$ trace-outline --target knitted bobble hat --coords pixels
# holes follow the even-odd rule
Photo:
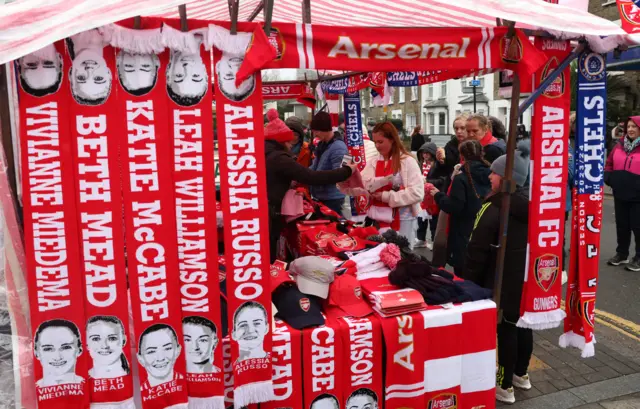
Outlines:
[[[295,138],[293,131],[279,118],[277,110],[272,108],[267,111],[267,117],[268,121],[269,121],[264,130],[264,135],[266,140],[272,140],[284,144],[284,143],[293,141]]]

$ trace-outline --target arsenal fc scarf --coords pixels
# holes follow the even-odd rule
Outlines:
[[[187,388],[185,376],[185,361],[182,353],[183,335],[180,308],[179,278],[175,204],[172,179],[173,157],[167,120],[169,112],[168,107],[166,76],[169,51],[158,54],[140,54],[132,50],[118,49],[116,55],[118,82],[115,86],[118,95],[116,115],[120,127],[112,133],[119,140],[123,179],[123,192],[129,281],[140,376],[142,405],[144,409],[187,408]],[[130,30],[131,43],[135,44],[136,31]]]
[[[106,44],[97,30],[91,30],[74,36],[68,40],[66,65],[70,67],[70,86],[72,97],[69,106],[74,147],[76,200],[83,258],[82,269],[85,283],[86,343],[91,360],[89,366],[91,400],[92,406],[115,409],[134,408],[131,366],[131,348],[127,338],[129,323],[127,285],[122,217],[122,197],[116,131],[120,126],[117,116],[113,115],[118,106],[113,85],[116,73],[115,50]],[[90,61],[94,61],[97,65],[90,70]]]
[[[304,407],[312,407],[343,408],[344,404],[343,347],[340,324],[336,321],[329,319],[324,326],[304,329],[302,333],[303,360],[305,364],[304,381]],[[310,365],[310,370],[306,369],[306,365]]]
[[[269,265],[268,231],[269,225],[265,173],[265,164],[261,85],[260,75],[250,77],[236,86],[236,74],[252,37],[251,33],[240,33],[231,36],[228,31],[216,26],[210,26],[210,38],[214,47],[214,56],[217,116],[219,135],[220,178],[224,217],[225,253],[227,272],[227,291],[234,383],[234,404],[236,408],[271,400],[273,396],[271,358],[271,337],[270,333],[271,303],[269,285]]]
[[[621,19],[622,28],[628,33],[633,34],[640,32],[640,10],[633,0],[617,0],[617,4],[619,12]]]
[[[383,366],[383,342],[380,322],[374,316],[362,318],[354,318],[344,317],[339,319],[342,335],[342,359],[344,363],[343,392],[345,404],[344,408],[361,407],[383,407],[383,398],[382,371],[380,370]]]
[[[566,316],[560,306],[562,286],[561,280],[562,268],[562,249],[564,229],[565,201],[567,178],[567,172],[570,99],[569,80],[571,70],[567,69],[545,90],[535,103],[532,130],[530,185],[529,221],[527,262],[518,327],[537,329],[556,328]],[[536,38],[535,45],[538,49],[545,51],[549,57],[547,64],[534,77],[538,87],[546,77],[557,68],[564,57],[571,52],[569,42]]]
[[[224,409],[222,362],[221,348],[217,348],[221,333],[220,294],[217,276],[217,264],[218,250],[216,218],[210,216],[216,213],[214,149],[212,117],[210,113],[212,105],[210,52],[204,50],[201,44],[204,39],[202,29],[184,33],[166,24],[163,28],[163,37],[167,44],[178,45],[170,49],[170,59],[167,68],[167,93],[169,97],[169,127],[172,131],[173,161],[173,178],[176,202],[177,235],[179,258],[180,292],[189,402],[190,409]]]
[[[572,262],[570,268],[565,308],[568,316],[565,322],[565,332],[559,340],[562,347],[572,346],[582,349],[582,357],[590,357],[595,355],[594,343],[595,303],[599,268],[600,244],[600,234],[602,222],[603,179],[606,106],[606,72],[603,55],[586,52],[580,56],[578,63],[578,80],[575,176],[573,202],[574,210],[573,231],[571,245]]]
[[[386,349],[385,400],[385,409],[397,409],[409,407],[420,408],[425,407],[424,396],[425,391],[424,386],[425,375],[424,370],[424,356],[422,350],[425,341],[422,337],[424,333],[424,317],[420,312],[388,318],[379,318],[382,326]]]
[[[303,389],[302,332],[292,328],[284,322],[280,320],[275,320],[274,327],[272,352],[273,362],[273,378],[274,400],[260,404],[260,409],[299,408],[303,408]]]
[[[17,60],[19,77],[21,158],[27,283],[29,291],[31,323],[33,334],[34,369],[38,407],[42,409],[60,409],[68,407],[86,408],[89,404],[88,371],[87,353],[83,350],[86,343],[83,279],[81,271],[74,190],[72,140],[69,125],[68,67],[64,63],[64,44],[59,42]]]

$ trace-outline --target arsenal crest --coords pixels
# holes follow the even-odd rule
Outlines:
[[[354,290],[355,295],[357,298],[361,298],[361,287],[357,286],[359,287],[355,287]]]
[[[549,98],[556,98],[560,97],[564,94],[565,90],[565,74],[563,71],[545,90],[543,94]],[[543,69],[540,80],[541,82],[545,80],[560,64],[556,57],[551,57]]]
[[[284,53],[285,43],[282,35],[280,31],[276,28],[272,28],[269,36],[268,40],[270,44],[276,51],[277,55],[275,59],[277,61],[281,60]]]
[[[306,298],[302,298],[299,300],[299,304],[301,308],[304,312],[308,312],[310,308],[310,301],[309,299],[305,297]]]
[[[510,39],[505,35],[500,41],[500,46],[501,56],[502,60],[506,63],[517,63],[522,60],[523,56],[523,46],[521,41],[516,35]],[[512,48],[511,46],[512,40],[516,42]]]
[[[550,254],[545,254],[536,259],[535,266],[535,278],[537,283],[541,289],[547,292],[552,288],[558,276],[560,267],[559,264],[559,260],[557,256]]]
[[[457,396],[454,394],[442,394],[430,400],[428,405],[428,409],[457,409]]]
[[[585,300],[580,302],[580,314],[591,328],[594,328],[595,320],[595,302],[594,298],[589,300]]]
[[[349,236],[345,236],[339,240],[333,240],[334,245],[341,249],[347,250],[351,250],[356,248],[357,244],[357,242],[355,238]]]

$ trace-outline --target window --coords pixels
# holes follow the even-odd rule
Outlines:
[[[389,105],[395,104],[394,103],[395,89],[391,88],[390,87],[390,92]]]
[[[429,134],[435,134],[435,114],[433,113],[429,113],[428,116]]]
[[[429,84],[427,90],[428,88],[428,100],[432,100],[434,96],[434,88],[433,84]]]
[[[439,134],[446,134],[446,113],[444,112],[440,112],[439,115]]]
[[[399,92],[398,103],[404,103],[405,101],[405,89],[404,87],[400,87],[398,91]]]
[[[373,95],[369,92],[369,106],[370,108],[374,106],[374,99]]]
[[[446,98],[447,94],[447,81],[443,81],[442,83],[441,81],[441,93],[440,97],[442,98]]]
[[[411,101],[417,101],[418,99],[418,86],[412,86],[411,89]]]
[[[406,129],[407,133],[411,134],[412,133],[414,128],[416,125],[416,118],[415,114],[407,114],[406,117]]]
[[[603,0],[602,5],[603,6],[607,6],[611,5],[616,4],[616,0]]]

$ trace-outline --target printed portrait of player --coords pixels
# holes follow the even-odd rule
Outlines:
[[[63,66],[62,54],[58,53],[54,45],[51,44],[36,53],[30,54],[19,58],[16,63],[19,75],[20,83],[23,90],[30,95],[38,97],[46,96],[54,93],[58,91],[62,82]]]
[[[239,351],[239,355],[238,362],[248,359],[263,358],[267,358],[267,353],[264,349],[264,339],[269,330],[269,323],[267,313],[264,307],[260,304],[252,300],[241,305],[234,313],[232,339],[238,343]]]
[[[105,102],[110,94],[112,83],[112,73],[105,60],[103,53],[103,45],[101,36],[96,37],[90,36],[75,36],[67,41],[67,46],[72,60],[72,64],[69,74],[72,94],[77,103],[84,105],[99,105]]]
[[[159,57],[154,54],[138,54],[119,51],[116,56],[116,65],[118,73],[118,77],[121,85],[129,94],[136,96],[142,96],[148,94],[154,87],[157,81],[160,64]]]
[[[376,394],[372,390],[365,388],[360,388],[352,393],[347,400],[345,408],[348,409],[378,409],[378,399]]]
[[[154,324],[143,331],[139,340],[137,357],[139,362],[145,369],[147,373],[147,381],[141,386],[141,390],[145,390],[167,382],[179,379],[183,379],[183,375],[178,373],[174,372],[174,366],[180,354],[181,350],[176,332],[172,327],[166,324]]]
[[[42,366],[43,374],[42,378],[35,383],[39,388],[65,384],[80,383],[84,381],[83,377],[79,376],[75,373],[77,360],[82,353],[82,343],[80,333],[78,328],[73,322],[62,319],[55,319],[44,322],[37,328],[34,339],[34,350],[35,356]]]
[[[220,373],[221,369],[214,365],[214,359],[213,354],[218,344],[219,340],[217,334],[217,329],[214,323],[208,319],[198,316],[189,316],[182,319],[185,354],[188,373]]]
[[[315,398],[310,405],[310,409],[340,409],[338,399],[334,396],[330,394],[324,393]]]
[[[92,359],[93,364],[89,371],[89,376],[94,379],[110,379],[125,376],[130,373],[130,366],[124,353],[123,350],[127,342],[126,332],[123,324],[120,319],[114,316],[94,316],[87,321],[86,329],[87,349]]]
[[[203,62],[200,53],[195,54],[172,51],[166,73],[167,87],[168,94],[175,103],[182,106],[192,106],[198,104],[207,92],[209,83],[205,64]]]
[[[253,75],[246,79],[238,86],[236,86],[236,76],[244,60],[242,57],[233,57],[226,53],[223,53],[221,58],[217,62],[215,67],[216,77],[221,91],[229,100],[237,102],[242,101],[249,97],[253,92],[255,88],[255,76]]]

